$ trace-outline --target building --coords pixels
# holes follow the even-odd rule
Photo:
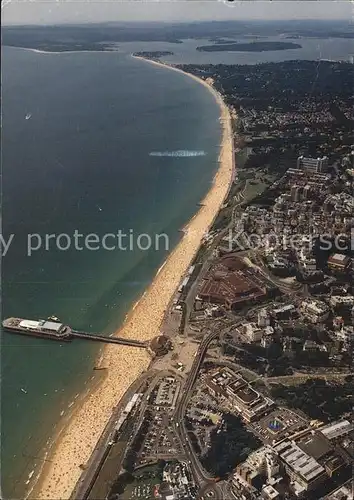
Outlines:
[[[304,201],[308,200],[310,192],[311,192],[311,188],[310,184],[307,184],[304,186],[302,198]]]
[[[270,325],[270,317],[266,309],[262,308],[258,313],[257,325],[260,327],[266,327]]]
[[[332,295],[330,299],[330,305],[334,308],[338,308],[342,307],[347,308],[351,308],[354,304],[354,296],[352,295],[344,295],[346,296],[338,295]]]
[[[309,173],[321,173],[326,171],[328,167],[328,158],[325,156],[321,158],[313,158],[301,156],[299,156],[297,160],[297,169],[302,170],[304,170]]]
[[[328,262],[327,260],[328,266],[331,270],[336,271],[345,272],[348,268],[350,264],[351,260],[348,256],[346,256],[343,254],[335,253],[329,257]]]
[[[246,337],[249,342],[259,342],[261,339],[263,335],[263,329],[260,327],[255,323],[248,323],[244,325],[243,326],[243,333]]]
[[[228,309],[236,309],[251,303],[257,302],[267,297],[272,287],[260,276],[253,270],[248,270],[246,265],[239,259],[227,255],[218,262],[210,269],[205,278],[198,295],[205,302],[222,305]]]
[[[258,500],[259,496],[256,488],[252,487],[239,473],[235,472],[232,477],[231,483],[233,492],[236,498],[240,498],[250,500]]]
[[[271,446],[266,445],[260,448],[249,455],[245,462],[251,469],[256,471],[260,474],[266,477],[268,481],[269,481],[280,472],[280,467],[278,458]]]
[[[320,432],[329,440],[335,439],[341,436],[350,432],[354,429],[354,425],[350,422],[347,420],[342,420],[325,426],[319,429]]]
[[[353,479],[350,479],[350,480],[341,486],[337,489],[326,496],[323,500],[353,500],[354,498],[354,490]]]
[[[273,448],[280,458],[284,465],[286,473],[288,474],[292,482],[292,486],[297,496],[302,496],[304,492],[312,490],[325,480],[327,476],[324,467],[317,462],[314,458],[305,452],[293,441],[286,440],[281,442]]]
[[[272,408],[276,404],[272,400],[255,391],[241,375],[233,372],[226,368],[222,368],[215,371],[205,382],[206,390],[215,398],[220,398],[224,399],[230,408],[238,413],[247,422],[251,422]]]
[[[290,192],[291,200],[295,202],[297,202],[301,201],[302,197],[302,192],[303,190],[301,186],[295,184],[291,187]]]
[[[191,473],[186,463],[182,462],[167,462],[163,470],[162,481],[160,485],[158,485],[154,496],[162,499],[163,500],[181,500],[187,498],[195,499],[195,488]]]
[[[236,469],[238,475],[249,485],[257,489],[260,487],[263,481],[259,472],[246,462],[245,463],[239,464]]]
[[[329,314],[329,307],[325,303],[318,300],[306,300],[301,303],[301,311],[305,317],[307,317],[311,322],[316,323],[323,322],[328,318]]]
[[[350,343],[353,339],[354,341],[354,326],[352,325],[346,325],[345,327],[343,324],[340,330],[336,332],[336,336],[338,340],[342,341],[345,343]]]
[[[260,343],[261,347],[266,348],[267,348],[271,345],[272,345],[274,338],[273,340],[273,335],[266,335],[264,334],[262,338]]]
[[[287,304],[274,309],[273,308],[272,315],[278,320],[284,320],[289,319],[296,310],[296,307],[292,304]]]
[[[266,348],[270,346],[273,342],[274,338],[274,329],[272,326],[268,326],[266,327],[265,327],[262,333],[261,344],[262,347]]]
[[[256,391],[240,376],[226,387],[226,392],[231,407],[239,413],[246,422],[250,422],[253,421],[261,415],[270,410],[275,404],[272,400],[264,396]]]
[[[308,455],[313,458],[321,464],[319,465],[324,465],[325,461],[332,457],[333,457],[333,447],[330,441],[321,433],[314,430],[311,431],[302,436],[296,443],[299,448]]]
[[[142,393],[135,393],[125,407],[121,414],[119,418],[115,423],[114,432],[114,439],[117,439],[119,433],[121,432],[123,425],[129,416],[133,409],[140,401],[142,397]]]
[[[32,320],[28,320],[24,319],[25,320],[21,320],[18,326],[21,328],[31,330],[36,330],[41,331],[46,333],[50,333],[59,335],[65,332],[66,327],[64,324],[47,320],[36,321]]]
[[[273,500],[279,498],[280,496],[279,492],[271,485],[266,485],[262,490],[262,498],[269,500]]]
[[[324,464],[325,470],[329,478],[330,477],[331,478],[337,475],[345,468],[346,464],[343,458],[339,455],[334,455],[324,462]]]
[[[320,344],[316,342],[309,339],[306,339],[303,345],[303,351],[308,352],[317,352],[315,351],[327,352],[327,348],[326,348],[325,344]]]

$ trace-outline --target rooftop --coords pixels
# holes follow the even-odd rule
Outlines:
[[[313,480],[324,472],[324,467],[319,464],[314,458],[303,451],[295,442],[286,441],[274,447],[274,451],[278,452],[283,461],[296,473],[303,477],[305,481],[309,482]]]
[[[54,322],[50,321],[46,321],[40,324],[41,329],[43,329],[52,331],[57,332],[62,328],[63,324],[61,323]]]
[[[323,434],[319,433],[313,433],[303,437],[301,440],[297,442],[297,445],[306,453],[317,460],[329,453],[333,449],[329,442],[324,436]]]
[[[335,253],[328,258],[328,264],[341,265],[345,266],[349,263],[350,259],[349,257],[343,254]]]
[[[218,303],[225,303],[229,306],[248,299],[260,297],[266,293],[256,276],[250,275],[247,269],[240,269],[244,264],[239,259],[228,257],[221,260],[210,269],[201,288],[199,295],[203,299]]]
[[[259,395],[258,393],[249,387],[245,387],[235,392],[235,395],[242,400],[245,404],[249,404],[253,402],[257,399],[258,399]]]
[[[325,426],[320,429],[320,432],[329,439],[333,439],[334,438],[350,432],[354,427],[352,423],[347,420],[341,420],[343,421],[336,422]]]

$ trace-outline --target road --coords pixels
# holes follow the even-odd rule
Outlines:
[[[179,438],[183,449],[187,458],[190,462],[191,468],[197,484],[201,485],[213,481],[213,477],[206,473],[199,461],[188,438],[188,433],[184,423],[184,417],[190,396],[198,375],[198,373],[210,343],[215,339],[219,337],[220,333],[218,332],[213,332],[204,338],[199,347],[194,360],[183,390],[183,394],[179,402],[173,417],[173,426],[176,434]]]

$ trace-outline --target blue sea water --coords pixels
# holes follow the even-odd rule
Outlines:
[[[96,234],[101,238],[107,233],[168,234],[171,249],[181,236],[180,229],[196,212],[198,203],[207,192],[216,169],[221,133],[218,107],[212,95],[198,83],[186,76],[133,59],[128,54],[104,53],[41,54],[20,49],[3,47],[3,234],[14,235],[10,248],[3,260],[2,277],[2,317],[16,316],[37,319],[53,314],[77,329],[96,332],[110,333],[119,327],[131,306],[145,290],[168,253],[163,246],[159,251],[123,250],[78,250],[72,245],[75,231],[83,235]],[[62,414],[90,381],[98,347],[84,342],[76,342],[66,345],[2,333],[2,487],[5,498],[22,498],[30,472],[41,464],[44,449]],[[153,151],[183,151],[204,151],[206,155],[177,157],[172,156],[156,157],[148,154]],[[55,237],[64,233],[71,238],[71,247],[64,251],[54,246]],[[26,245],[29,233],[33,243],[42,245],[29,256]],[[56,235],[46,243],[44,235]],[[68,237],[60,237],[63,247]]]

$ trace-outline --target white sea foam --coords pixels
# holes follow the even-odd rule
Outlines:
[[[166,157],[188,157],[205,156],[207,152],[200,150],[195,150],[197,151],[189,150],[179,150],[175,151],[153,151],[149,153],[149,156]]]

